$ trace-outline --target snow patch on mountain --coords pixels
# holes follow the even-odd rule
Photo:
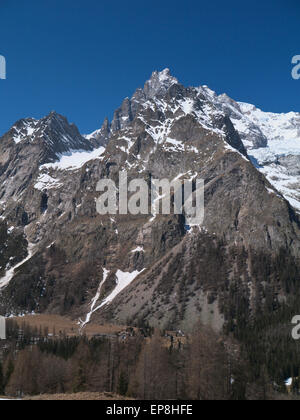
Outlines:
[[[20,143],[27,138],[32,136],[38,123],[38,121],[33,119],[29,119],[27,120],[23,120],[18,123],[13,129],[13,137],[12,137],[16,145]]]
[[[109,296],[93,311],[95,312],[105,306],[109,304],[127,287],[146,269],[141,270],[143,271],[135,271],[131,273],[118,270],[116,273],[117,280],[117,284],[113,291],[109,294]]]
[[[136,254],[134,253],[139,253],[144,252],[144,248],[139,246],[138,247],[131,251],[131,253]]]
[[[262,165],[270,163],[274,163],[277,162],[279,157],[284,157],[292,155],[300,155],[300,135],[298,138],[281,140],[274,140],[269,142],[267,148],[262,148],[251,150],[251,155],[257,159],[258,163]]]
[[[93,314],[97,309],[95,309],[96,304],[98,301],[100,297],[102,289],[103,286],[106,281],[109,274],[109,272],[105,267],[103,270],[103,278],[98,287],[97,292],[95,296],[92,300],[91,302],[90,311],[87,315],[85,321],[79,320],[80,322],[81,328],[80,326],[81,331],[90,321]]]
[[[174,140],[176,139],[167,138],[165,144],[165,148],[166,146],[169,150],[171,149],[175,149],[173,150],[177,151],[179,150],[184,151],[184,145],[182,141]]]
[[[92,160],[100,159],[105,150],[104,146],[94,150],[90,152],[89,151],[81,150],[71,151],[60,155],[58,162],[46,164],[42,166],[41,165],[41,169],[68,170],[77,170],[81,168],[88,162]]]
[[[29,244],[28,247],[28,254],[26,258],[16,265],[7,271],[4,277],[0,278],[0,290],[6,287],[10,282],[14,276],[16,270],[32,258],[33,254],[33,249],[34,245],[33,244]]]
[[[283,196],[299,213],[300,211],[300,176],[294,176],[289,174],[287,169],[281,165],[276,163],[270,163],[263,166],[258,166],[258,169],[265,175],[267,179]],[[252,156],[253,163],[256,164],[257,160],[253,160]]]
[[[53,178],[49,175],[44,173],[41,173],[35,185],[34,186],[35,189],[42,191],[46,189],[58,188],[62,187],[62,185],[59,181],[59,180]]]

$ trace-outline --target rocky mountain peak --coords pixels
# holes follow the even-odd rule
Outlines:
[[[53,111],[50,114],[39,120],[31,119],[24,119],[16,122],[14,126],[0,139],[0,196],[4,207],[9,207],[9,201],[18,202],[20,196],[29,190],[29,185],[39,172],[42,165],[53,163],[59,161],[62,156],[70,155],[75,151],[91,152],[94,148],[93,144],[82,136],[77,128],[74,124],[70,124],[66,118]]]
[[[40,142],[40,141],[46,146],[47,150],[51,152],[51,156],[49,156],[50,161],[56,160],[59,155],[75,150],[82,150],[91,151],[93,147],[80,133],[78,129],[74,124],[70,124],[65,117],[53,111],[49,115],[40,120],[39,124],[37,126],[37,130],[35,134],[35,139]]]
[[[40,125],[44,127],[59,128],[60,126],[60,130],[63,131],[68,129],[68,127],[75,127],[75,125],[71,123],[69,123],[66,117],[60,114],[55,111],[51,111],[49,114],[40,120]]]
[[[145,84],[143,89],[140,88],[136,90],[132,98],[125,98],[120,107],[115,110],[112,122],[109,122],[108,118],[105,119],[101,128],[88,135],[84,137],[97,146],[102,146],[107,144],[112,134],[116,132],[127,128],[135,118],[138,111],[139,107],[149,100],[153,100],[158,96],[164,96],[173,85],[178,84],[178,80],[170,74],[170,69],[166,69],[160,72],[156,71],[153,72],[151,77]]]
[[[13,148],[18,147],[18,149],[26,147],[30,147],[39,145],[41,149],[51,151],[51,160],[55,159],[57,155],[72,150],[92,150],[92,146],[79,132],[78,128],[73,124],[69,123],[65,117],[53,111],[46,116],[38,120],[32,118],[22,119],[16,122],[12,127],[0,140],[1,146],[9,146],[9,148]]]
[[[100,129],[99,129],[95,131],[90,134],[83,136],[95,147],[106,146],[109,140],[111,132],[111,124],[108,118],[106,117]]]
[[[165,94],[170,87],[175,84],[178,84],[178,80],[170,74],[170,70],[168,69],[164,69],[164,70],[160,72],[156,71],[153,72],[151,77],[145,84],[144,88],[144,92],[147,98],[150,99],[156,96],[159,96]]]

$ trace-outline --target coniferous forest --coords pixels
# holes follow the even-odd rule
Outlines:
[[[107,392],[136,399],[149,400],[173,399],[178,400],[206,400],[287,399],[296,399],[298,394],[298,380],[294,381],[292,392],[288,394],[283,379],[287,374],[298,378],[297,365],[300,361],[295,359],[292,349],[287,347],[285,334],[276,333],[276,344],[281,350],[273,360],[267,337],[262,337],[258,325],[254,327],[258,339],[255,346],[248,338],[254,335],[252,328],[244,338],[244,342],[241,347],[233,336],[222,339],[209,329],[200,325],[196,326],[193,333],[186,336],[155,330],[145,325],[133,330],[125,337],[112,336],[88,338],[84,336],[69,337],[64,333],[50,334],[48,329],[37,329],[25,324],[21,326],[12,320],[8,320],[8,338],[1,350],[0,379],[0,394],[18,398],[43,394],[77,393],[82,392]],[[277,381],[273,382],[276,375]]]

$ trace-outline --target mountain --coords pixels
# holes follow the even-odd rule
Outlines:
[[[229,116],[239,134],[245,146],[254,165],[266,176],[269,181],[290,203],[294,208],[300,211],[300,113],[291,112],[287,114],[280,114],[264,112],[252,105],[234,101],[226,95],[217,96],[214,92],[211,92],[212,100],[216,106]]]
[[[0,264],[1,313],[7,315],[34,311],[65,314],[80,319],[83,327],[89,320],[133,324],[144,321],[161,328],[181,328],[188,331],[199,320],[219,331],[223,328],[230,332],[241,332],[247,324],[288,306],[291,311],[297,310],[300,259],[299,178],[299,114],[282,115],[265,113],[250,105],[236,102],[225,95],[219,96],[207,87],[185,87],[166,70],[152,73],[151,78],[115,111],[113,121],[105,120],[102,128],[87,136],[81,136],[75,126],[62,117],[54,113],[39,121],[31,119],[20,121],[0,139],[0,213],[1,217]],[[121,170],[128,170],[128,179],[143,178],[149,185],[152,178],[175,180],[200,178],[205,180],[205,218],[202,226],[190,226],[185,215],[128,215],[102,216],[97,213],[95,202],[99,196],[95,189],[99,179],[109,177],[117,182]]]

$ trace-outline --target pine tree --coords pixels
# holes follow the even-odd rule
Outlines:
[[[127,375],[122,371],[119,378],[118,391],[119,394],[123,396],[125,396],[127,395],[128,387],[129,383]]]

